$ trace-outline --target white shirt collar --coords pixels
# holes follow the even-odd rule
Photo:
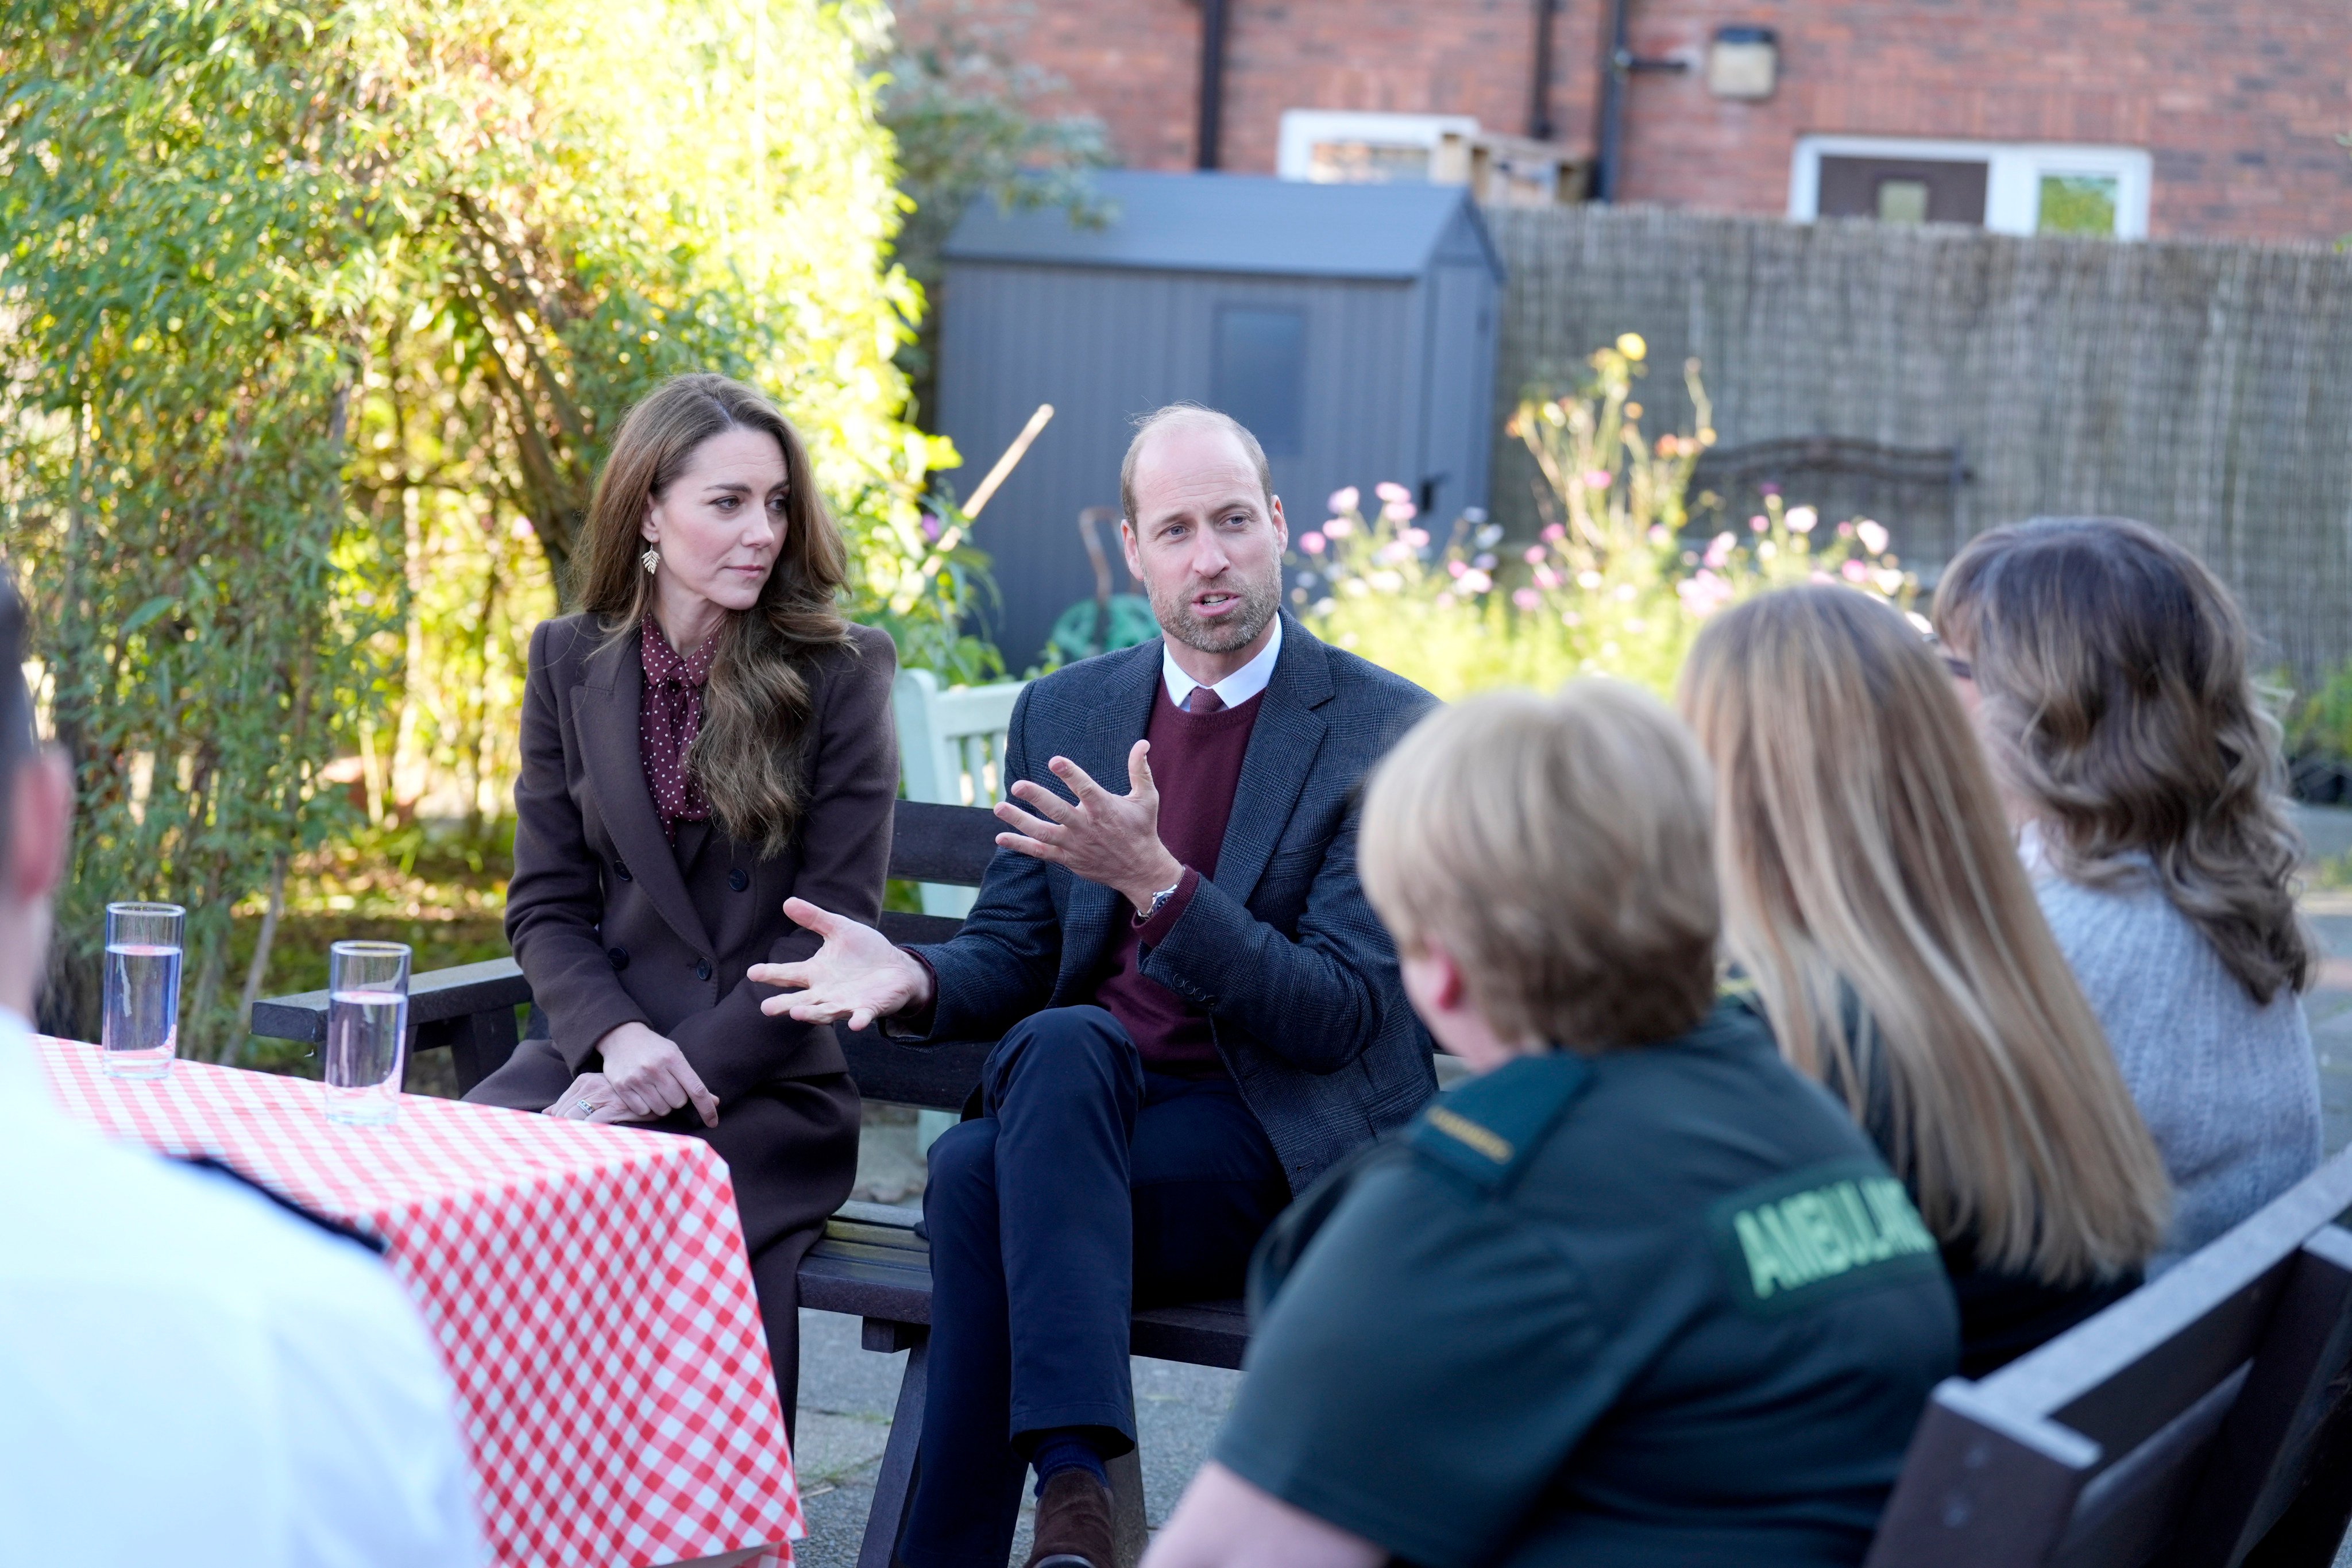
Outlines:
[[[1282,617],[1278,613],[1273,620],[1273,633],[1264,648],[1246,664],[1212,687],[1225,707],[1233,708],[1257,696],[1270,684],[1282,644]],[[1179,667],[1163,637],[1163,682],[1173,705],[1184,709],[1192,691],[1200,685]]]

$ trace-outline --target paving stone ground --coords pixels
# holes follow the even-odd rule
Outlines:
[[[873,1478],[887,1436],[904,1354],[881,1355],[862,1350],[856,1321],[835,1314],[803,1311],[803,1373],[797,1461],[810,1531],[796,1555],[803,1568],[853,1568],[871,1499]],[[1133,1365],[1149,1523],[1163,1523],[1188,1479],[1202,1461],[1240,1374],[1136,1357]],[[2320,985],[2306,997],[2322,1087],[2326,1146],[2330,1153],[2352,1142],[2352,889],[2310,895],[2305,908],[2329,955]],[[912,1114],[897,1107],[871,1108],[861,1145],[857,1196],[869,1202],[918,1203],[924,1175]],[[2352,853],[2352,810],[2300,813],[2316,858],[2334,859]],[[1029,1510],[1025,1504],[1012,1563],[1023,1562],[1029,1549]],[[2335,1567],[2352,1568],[2351,1540]]]

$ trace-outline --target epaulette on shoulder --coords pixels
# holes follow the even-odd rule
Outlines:
[[[1431,1103],[1409,1127],[1404,1141],[1418,1153],[1487,1192],[1501,1189],[1542,1145],[1568,1109],[1591,1080],[1593,1069],[1586,1060],[1571,1052],[1559,1051],[1520,1058],[1459,1086]]]
[[[175,1163],[196,1168],[230,1181],[257,1193],[282,1211],[321,1230],[382,1256],[389,1250],[386,1242],[339,1218],[309,1208],[283,1194],[214,1157],[206,1155],[173,1156]]]

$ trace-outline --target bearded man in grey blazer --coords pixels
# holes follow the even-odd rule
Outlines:
[[[784,988],[761,1005],[772,1013],[937,1039],[1001,1038],[983,1071],[979,1110],[935,1143],[925,1202],[934,1285],[929,1405],[900,1558],[912,1568],[1005,1563],[1025,1470],[1038,1471],[1035,1564],[1113,1568],[1105,1461],[1134,1446],[1127,1330],[1134,1305],[1237,1295],[1252,1247],[1276,1211],[1349,1151],[1407,1120],[1434,1090],[1430,1044],[1403,996],[1392,944],[1363,897],[1355,868],[1360,786],[1370,767],[1433,700],[1412,684],[1319,640],[1280,609],[1286,524],[1258,441],[1225,415],[1180,405],[1142,419],[1122,468],[1122,542],[1166,636],[1060,670],[1024,689],[1010,723],[1001,846],[960,935],[943,945],[898,949],[870,929],[795,900],[785,912],[824,942],[808,962],[755,967],[750,977]]]

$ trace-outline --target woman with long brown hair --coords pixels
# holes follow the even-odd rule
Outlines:
[[[1836,1092],[1877,1142],[1941,1245],[1961,1310],[1963,1373],[1978,1377],[2042,1342],[2131,1289],[2163,1235],[2168,1194],[2162,1164],[2014,852],[1995,785],[1950,682],[1923,638],[1896,613],[1843,586],[1813,585],[1771,593],[1717,614],[1699,637],[1684,672],[1679,701],[1717,773],[1716,847],[1726,905],[1726,947],[1790,1063]]]
[[[705,1138],[729,1162],[784,1413],[792,1421],[797,1387],[796,1267],[854,1181],[861,1103],[831,1027],[762,1014],[749,966],[807,959],[819,941],[782,916],[784,900],[797,896],[869,925],[878,918],[889,847],[898,759],[887,702],[896,658],[887,635],[845,622],[835,604],[847,560],[797,434],[762,395],[721,375],[695,374],[669,381],[628,414],[598,479],[578,562],[578,612],[542,622],[531,637],[507,932],[549,1026],[467,1096],[477,1101],[596,1121],[633,1122]]]
[[[2247,626],[2229,589],[2189,551],[2140,522],[2091,518],[2039,520],[1980,534],[1948,566],[1937,594],[1936,622],[1990,757],[2043,909],[2096,1014],[2179,1191],[2178,1209],[2158,1270],[2242,1220],[2316,1166],[2323,1147],[2316,1070],[2300,994],[2315,976],[2318,956],[2296,910],[2294,882],[2303,847],[2285,814],[2280,731],[2252,681]]]

